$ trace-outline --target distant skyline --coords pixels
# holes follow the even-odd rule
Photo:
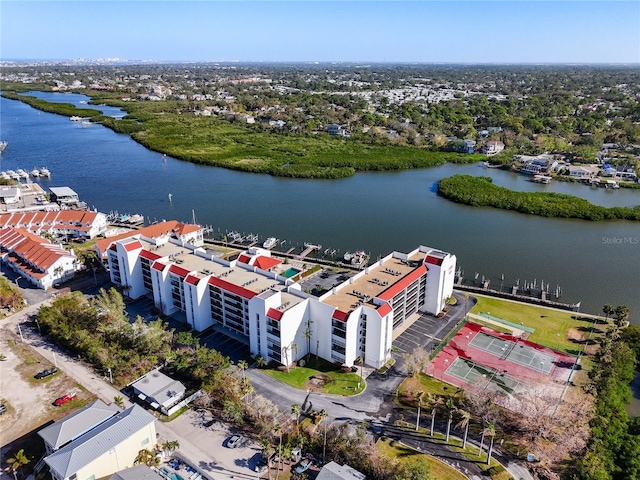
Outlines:
[[[310,62],[465,63],[640,63],[640,2],[635,0],[621,1],[419,1],[316,1],[299,0],[281,1],[165,1],[161,0],[63,1],[2,0],[0,7],[0,60],[108,59],[170,61]]]

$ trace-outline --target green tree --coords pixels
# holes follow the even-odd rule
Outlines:
[[[124,406],[123,396],[119,395],[118,396],[114,396],[114,402],[118,407],[122,409]]]
[[[417,432],[419,428],[420,416],[420,412],[423,400],[423,397],[425,393],[424,391],[417,391],[415,394],[415,399],[417,406],[417,415],[416,426],[416,430]]]
[[[450,430],[451,424],[453,420],[453,415],[456,410],[455,404],[451,398],[447,398],[444,404],[446,411],[448,415],[447,421],[446,438],[446,443],[449,443],[450,434]]]
[[[432,478],[431,469],[427,461],[423,456],[420,456],[414,460],[405,461],[400,467],[398,471],[394,476],[394,480],[429,480]]]
[[[248,366],[247,362],[244,360],[239,360],[237,363],[238,368],[242,369],[241,370],[242,375],[242,379],[244,379],[244,373]]]
[[[490,422],[486,422],[486,426],[484,432],[486,435],[490,437],[490,444],[488,452],[487,465],[490,465],[494,440],[496,433],[495,426],[494,424]]]
[[[134,460],[134,465],[142,464],[146,465],[150,467],[155,466],[159,466],[160,460],[152,450],[146,449],[141,449]]]
[[[31,462],[24,453],[24,449],[20,449],[11,457],[6,460],[9,465],[9,467],[16,477],[17,479],[17,472],[22,466],[26,465]]]
[[[615,324],[619,329],[625,326],[629,316],[630,312],[629,308],[625,305],[621,305],[616,308],[614,314]]]
[[[455,428],[464,428],[463,444],[462,449],[466,449],[468,433],[471,416],[471,413],[467,411],[462,409],[458,409],[457,411],[461,418],[459,422],[455,426]]]

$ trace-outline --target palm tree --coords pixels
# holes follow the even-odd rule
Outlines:
[[[177,440],[170,440],[172,441],[167,441],[162,444],[162,448],[163,450],[172,452],[176,450],[180,447],[179,441]]]
[[[288,353],[290,346],[285,346],[281,348],[284,355],[286,368],[288,374],[290,371],[290,363],[288,359]]]
[[[118,396],[114,396],[114,402],[119,408],[123,408],[124,406],[124,404],[123,397],[119,395]]]
[[[262,355],[258,355],[256,358],[256,363],[258,367],[259,368],[263,367],[267,364],[266,360]]]
[[[432,406],[431,425],[430,434],[433,438],[434,431],[434,427],[435,419],[436,412],[439,407],[444,404],[444,398],[442,397],[436,396],[431,398],[430,402]]]
[[[296,424],[296,432],[298,429],[299,423],[299,419],[301,411],[302,410],[300,405],[296,403],[297,404],[292,404],[291,409],[291,413],[295,416]]]
[[[615,321],[615,325],[619,328],[624,327],[626,323],[630,313],[629,308],[625,305],[621,305],[616,308],[614,313]]]
[[[275,433],[279,434],[278,458],[278,463],[276,471],[276,480],[278,479],[279,475],[280,468],[280,464],[282,460],[282,425],[280,424],[276,424],[274,428]]]
[[[459,422],[455,426],[455,428],[464,428],[463,447],[462,445],[463,450],[466,448],[469,425],[471,417],[471,413],[462,409],[458,409],[458,413],[460,414],[461,418]]]
[[[294,341],[291,345],[291,349],[293,353],[292,358],[292,362],[296,362],[297,360],[299,348],[299,345],[295,342]]]
[[[486,422],[485,432],[484,430],[483,433],[490,437],[490,444],[488,452],[487,465],[490,465],[490,460],[491,460],[493,444],[496,433],[495,429],[495,425],[489,422]]]
[[[248,367],[248,365],[246,361],[244,360],[239,360],[237,363],[238,368],[242,369],[241,370],[242,378],[244,381],[244,372]]]
[[[609,304],[605,304],[603,307],[603,312],[605,315],[605,320],[607,324],[608,322],[608,318],[614,314],[615,312],[615,308],[613,305]]]
[[[447,445],[449,443],[450,433],[450,429],[453,418],[453,415],[456,409],[452,399],[448,398],[445,403],[445,406],[448,413],[447,427],[446,432],[446,441]]]
[[[160,460],[155,454],[155,453],[148,449],[141,449],[138,453],[134,461],[134,465],[144,464],[150,467],[153,466],[157,466],[160,464]]]
[[[313,323],[312,319],[308,319],[306,327],[303,333],[305,340],[306,338],[307,344],[307,362],[309,359],[309,357],[311,353],[310,344],[312,336],[311,323]]]
[[[482,451],[484,446],[484,442],[485,436],[487,432],[486,428],[484,427],[485,425],[485,421],[483,418],[482,422],[483,430],[482,428],[481,435],[481,441],[479,447],[478,456],[481,456]]]
[[[417,404],[417,415],[416,426],[416,430],[417,432],[419,428],[420,414],[420,410],[422,405],[423,397],[425,392],[423,391],[417,391],[415,394],[415,400]]]
[[[27,464],[31,462],[24,453],[24,449],[19,449],[14,455],[14,456],[7,459],[7,462],[16,479],[17,479],[17,472],[20,467]]]

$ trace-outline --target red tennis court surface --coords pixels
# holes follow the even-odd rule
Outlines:
[[[555,350],[468,321],[430,363],[426,369],[426,373],[461,388],[469,384],[479,385],[482,381],[485,386],[492,382],[499,385],[506,391],[510,392],[517,389],[518,385],[534,386],[552,383],[563,384],[569,379],[576,358]],[[510,388],[505,388],[505,383]]]

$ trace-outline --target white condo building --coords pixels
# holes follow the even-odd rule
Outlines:
[[[352,366],[359,358],[366,364],[379,369],[390,357],[394,330],[415,320],[417,313],[439,314],[445,308],[447,299],[452,295],[456,260],[454,255],[428,247],[420,247],[409,253],[394,252],[331,288],[319,297],[304,291],[299,283],[291,279],[289,266],[272,257],[269,250],[252,248],[230,261],[220,258],[221,253],[181,241],[168,234],[149,239],[140,234],[114,242],[107,251],[111,280],[125,289],[131,298],[152,294],[156,306],[165,314],[173,314],[198,332],[215,325],[218,331],[226,330],[249,343],[252,354],[261,355],[267,360],[289,365],[309,352],[330,361]]]

